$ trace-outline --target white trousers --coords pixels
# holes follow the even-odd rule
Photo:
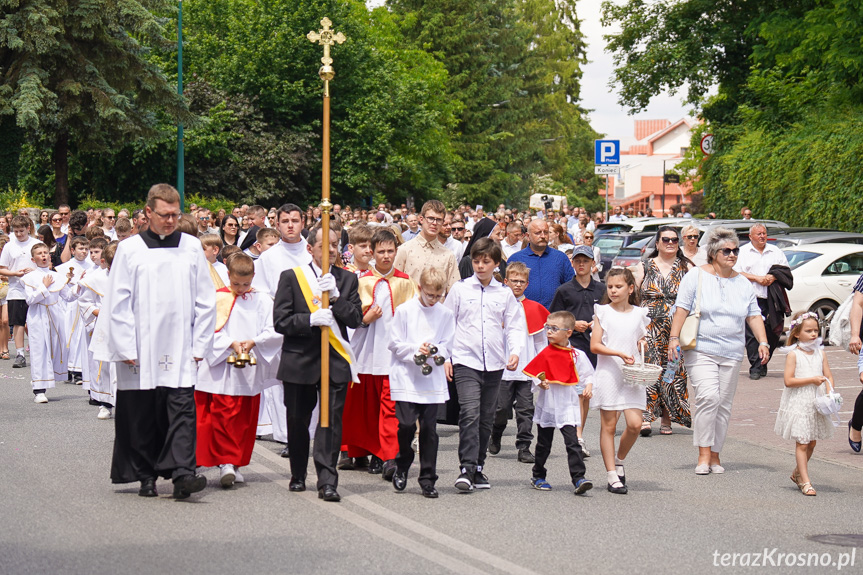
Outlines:
[[[719,453],[723,447],[728,428],[733,400],[737,385],[741,361],[691,350],[684,352],[685,365],[695,394],[695,412],[693,416],[693,444],[697,447],[710,447],[713,452]]]

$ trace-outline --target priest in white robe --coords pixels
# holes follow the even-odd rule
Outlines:
[[[174,498],[183,499],[206,487],[206,478],[196,473],[196,427],[194,393],[198,363],[212,350],[215,321],[215,297],[208,265],[199,240],[175,230],[180,213],[179,194],[168,184],[157,184],[150,189],[145,209],[150,229],[119,244],[109,276],[109,288],[104,301],[102,314],[108,314],[103,329],[97,329],[92,346],[96,360],[117,362],[116,430],[111,475],[113,483],[141,482],[140,496],[151,497],[157,496],[155,481],[157,476],[173,479]]]

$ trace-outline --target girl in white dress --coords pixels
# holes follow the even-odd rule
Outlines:
[[[595,383],[591,407],[600,410],[601,417],[600,448],[607,471],[609,493],[626,494],[624,460],[639,435],[642,423],[642,413],[646,406],[646,393],[643,387],[625,383],[620,367],[623,363],[633,364],[638,345],[645,337],[650,321],[647,308],[638,307],[638,296],[633,275],[628,269],[611,269],[605,279],[607,291],[604,301],[607,305],[596,305],[591,338],[591,351],[598,355],[595,376]],[[615,431],[622,411],[626,423],[616,454],[614,445]]]
[[[806,312],[792,319],[787,339],[788,347],[782,349],[788,351],[784,373],[785,388],[782,395],[774,431],[785,439],[793,439],[796,443],[796,466],[790,477],[805,496],[815,496],[816,492],[809,481],[808,462],[814,451],[816,440],[829,438],[833,436],[834,427],[829,417],[817,411],[815,401],[818,390],[827,393],[833,389],[833,377],[821,344],[820,327],[816,313]]]

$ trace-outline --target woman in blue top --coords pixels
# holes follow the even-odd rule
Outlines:
[[[739,368],[744,356],[745,346],[744,335],[747,322],[760,343],[759,354],[763,363],[767,362],[770,354],[764,324],[754,291],[748,280],[733,270],[739,251],[737,235],[732,231],[724,228],[716,228],[709,236],[706,247],[708,264],[691,269],[680,283],[670,334],[668,352],[669,359],[676,359],[680,331],[687,316],[695,310],[699,279],[701,284],[700,305],[701,314],[695,349],[684,352],[684,359],[695,394],[695,414],[693,418],[693,442],[699,449],[698,463],[695,470],[698,475],[725,472],[718,458],[727,433],[733,399],[737,384]]]

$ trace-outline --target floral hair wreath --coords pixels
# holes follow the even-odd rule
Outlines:
[[[789,332],[793,330],[796,327],[802,324],[805,320],[809,319],[813,319],[820,323],[818,315],[814,312],[806,312],[791,321],[789,328]]]

